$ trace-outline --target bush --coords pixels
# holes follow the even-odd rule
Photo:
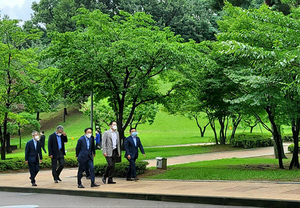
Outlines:
[[[250,133],[244,133],[242,134],[238,134],[232,139],[231,139],[230,143],[233,147],[237,147],[250,148],[261,147],[272,146],[273,144],[273,142],[270,136],[260,134]]]
[[[10,158],[6,160],[0,160],[0,172],[10,170],[17,170],[28,169],[28,165],[26,165],[24,158],[14,158],[10,159]],[[78,167],[78,163],[76,158],[66,157],[65,158],[65,167]],[[51,168],[51,160],[49,157],[45,157],[47,158],[44,158],[42,163],[40,165],[41,169],[46,168]]]
[[[289,150],[292,154],[294,151],[294,144],[295,143],[291,144],[288,146],[288,152]],[[298,147],[300,153],[300,142],[298,143],[299,145],[299,149]]]
[[[293,142],[293,136],[291,135],[285,135],[282,137],[282,141],[285,142]]]
[[[126,177],[129,163],[127,162],[122,162],[120,163],[116,163],[115,169],[114,176],[119,177]],[[140,174],[144,173],[145,170],[148,163],[149,162],[141,161],[137,161],[136,163],[136,167],[137,175]],[[108,164],[96,164],[95,167],[95,175],[100,176],[102,176],[105,172],[107,165]]]

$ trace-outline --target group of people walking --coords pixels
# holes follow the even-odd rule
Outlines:
[[[91,181],[91,187],[96,187],[101,186],[95,183],[94,160],[97,147],[95,146],[94,137],[92,136],[93,130],[92,128],[86,128],[84,131],[84,135],[79,138],[77,142],[75,155],[77,158],[78,164],[77,183],[79,188],[85,188],[82,183],[83,171],[88,174]],[[102,147],[103,155],[106,159],[107,163],[107,167],[103,176],[102,181],[105,184],[113,184],[117,183],[113,180],[115,164],[121,156],[121,143],[118,131],[117,130],[117,123],[113,121],[109,123],[110,129],[104,132],[102,139]],[[58,183],[63,180],[59,177],[65,165],[64,155],[66,155],[65,144],[69,141],[62,125],[59,125],[54,133],[49,136],[48,143],[48,154],[51,159],[52,169],[52,174],[54,183]],[[40,134],[36,131],[32,131],[32,140],[27,142],[25,150],[25,162],[28,164],[32,186],[37,186],[35,178],[39,171],[39,164],[42,163],[42,150],[47,153],[44,147],[45,143],[45,136],[43,130]],[[136,168],[135,162],[138,157],[138,150],[139,148],[145,158],[145,152],[140,139],[137,135],[138,133],[135,128],[130,128],[130,136],[126,138],[124,143],[125,153],[125,157],[129,162],[129,164],[126,181],[137,181]]]

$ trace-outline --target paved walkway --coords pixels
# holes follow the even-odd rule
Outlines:
[[[40,171],[36,179],[38,187],[32,187],[28,178],[30,173],[0,174],[0,191],[6,191],[23,192],[50,193],[87,196],[106,197],[122,198],[145,199],[167,201],[174,201],[199,203],[220,204],[241,205],[270,207],[300,207],[300,183],[255,182],[219,181],[190,181],[168,180],[146,180],[142,179],[138,182],[130,182],[120,178],[114,179],[118,184],[110,185],[100,183],[101,178],[96,178],[96,182],[102,186],[94,188],[90,188],[90,181],[83,178],[83,185],[87,188],[83,189],[77,189],[76,180],[77,169],[64,169],[61,175],[63,181],[57,184],[53,183],[51,171]],[[298,206],[286,206],[286,204],[296,205]]]
[[[102,197],[117,198],[140,199],[180,202],[218,204],[223,205],[236,205],[266,207],[300,207],[300,183],[296,183],[290,182],[286,183],[282,182],[258,182],[236,181],[192,181],[170,180],[152,180],[142,179],[138,182],[130,182],[120,178],[114,179],[118,184],[110,185],[101,183],[101,178],[96,178],[96,183],[101,184],[100,187],[90,188],[90,181],[83,178],[83,185],[87,188],[78,190],[76,182],[77,168],[71,169],[64,169],[61,175],[63,181],[57,184],[54,184],[50,170],[40,171],[37,177],[37,187],[32,187],[29,178],[29,173],[0,174],[0,198],[1,196],[1,191],[21,192],[32,193],[45,193]],[[266,155],[273,154],[273,147],[268,148],[260,148],[242,151],[235,151],[205,154],[195,156],[184,156],[190,161],[195,161],[225,158],[236,157],[251,157],[259,155]],[[182,157],[168,158],[168,163],[174,159],[173,163],[180,163]]]
[[[170,166],[180,164],[195,162],[202,161],[206,161],[222,159],[233,158],[244,158],[261,156],[272,155],[274,154],[274,147],[265,147],[263,148],[257,148],[240,150],[228,151],[218,152],[212,153],[198,154],[182,156],[173,157],[167,158],[167,165]],[[154,159],[150,160],[145,160],[150,164],[146,167],[156,167],[156,161],[157,160]],[[288,152],[287,148],[290,143],[284,143],[284,153]]]

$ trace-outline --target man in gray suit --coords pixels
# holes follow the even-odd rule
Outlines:
[[[117,130],[117,122],[113,121],[109,123],[110,128],[109,130],[104,132],[102,140],[102,148],[104,157],[106,157],[107,163],[107,167],[104,175],[102,180],[105,185],[106,181],[106,178],[108,178],[107,184],[113,184],[117,183],[113,181],[113,177],[116,159],[121,155],[120,141],[119,134]]]

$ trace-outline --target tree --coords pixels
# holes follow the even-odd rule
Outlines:
[[[184,47],[179,43],[180,37],[176,36],[167,28],[161,30],[157,27],[153,26],[154,23],[150,16],[143,13],[136,13],[132,15],[122,12],[122,16],[115,16],[113,19],[97,10],[90,12],[85,9],[81,9],[82,14],[75,17],[80,28],[74,32],[68,32],[61,34],[54,32],[53,37],[52,45],[47,52],[48,56],[53,57],[60,62],[61,69],[59,73],[68,74],[68,79],[67,83],[74,88],[78,88],[92,91],[99,97],[110,97],[109,102],[113,109],[120,134],[120,138],[124,139],[124,131],[131,121],[137,108],[142,105],[154,102],[162,97],[167,96],[171,93],[172,89],[165,93],[158,92],[158,82],[157,78],[161,74],[165,73],[179,66],[185,60]],[[125,109],[130,106],[130,112],[127,118],[124,117]]]
[[[280,126],[288,121],[293,124],[293,129],[297,131],[297,119],[300,113],[290,110],[296,107],[298,102],[297,89],[289,90],[282,90],[296,82],[299,73],[298,68],[298,60],[294,57],[297,57],[299,52],[299,36],[297,31],[299,30],[299,20],[293,18],[293,15],[289,16],[284,16],[284,14],[272,11],[265,5],[256,10],[248,11],[235,8],[228,4],[225,9],[226,14],[223,21],[219,22],[220,28],[222,32],[218,35],[218,39],[222,41],[217,50],[222,54],[226,56],[228,61],[227,72],[230,78],[240,86],[244,94],[234,101],[237,102],[243,102],[258,109],[263,109],[266,113],[271,124],[271,128],[262,122],[263,126],[272,133],[279,161],[279,167],[284,168],[282,162],[283,153]],[[293,132],[295,142],[297,132]],[[255,113],[253,114],[261,121],[260,117]]]
[[[0,46],[0,73],[2,78],[0,82],[0,93],[1,123],[2,123],[0,131],[1,135],[0,137],[1,141],[1,159],[5,160],[5,152],[6,142],[9,142],[9,134],[8,127],[10,118],[14,117],[13,109],[18,105],[25,106],[33,102],[30,98],[39,95],[35,85],[40,76],[39,72],[37,69],[37,63],[35,59],[35,53],[34,49],[22,49],[22,46],[26,40],[39,38],[39,34],[35,32],[31,34],[24,32],[21,27],[18,26],[18,20],[11,20],[7,17],[2,18],[0,21],[0,35],[1,39]]]

